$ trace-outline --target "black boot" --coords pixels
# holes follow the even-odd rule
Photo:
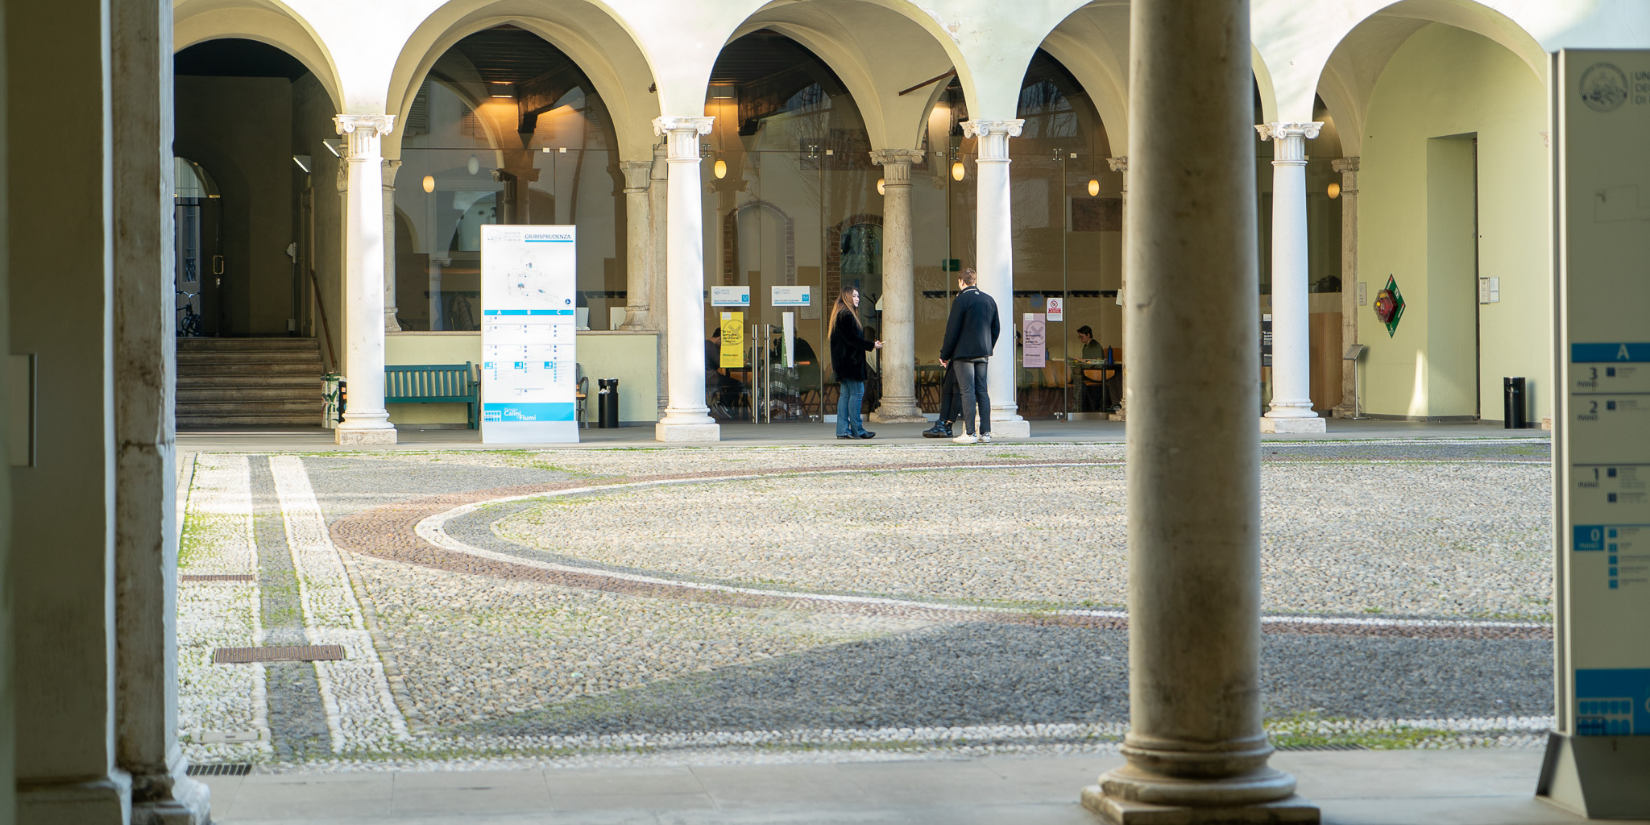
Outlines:
[[[926,438],[950,438],[950,425],[946,423],[935,422],[934,426],[922,432],[922,436]]]

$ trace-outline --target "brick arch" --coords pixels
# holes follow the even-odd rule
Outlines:
[[[826,270],[823,300],[834,300],[841,288],[841,239],[844,232],[855,225],[870,224],[882,228],[884,219],[881,214],[860,213],[849,216],[837,224],[827,228],[825,257],[826,261]]]
[[[784,285],[796,285],[796,260],[795,219],[777,205],[763,199],[753,199],[741,203],[723,217],[722,236],[722,276],[721,285],[727,286],[737,284],[736,266],[738,249],[738,234],[737,221],[740,213],[751,208],[767,208],[784,220],[785,230],[785,246]]]

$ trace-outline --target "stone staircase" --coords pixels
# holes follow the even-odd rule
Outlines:
[[[232,426],[274,427],[322,425],[322,376],[324,371],[317,339],[281,337],[275,338],[177,338],[177,381],[176,416],[178,429]]]

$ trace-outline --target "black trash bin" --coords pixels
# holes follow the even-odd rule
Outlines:
[[[1527,428],[1526,381],[1525,377],[1505,377],[1504,382],[1504,429],[1522,429]]]
[[[619,424],[619,399],[618,390],[619,380],[615,378],[598,379],[597,415],[599,428],[617,428]]]

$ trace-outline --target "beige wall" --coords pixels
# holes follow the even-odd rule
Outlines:
[[[342,305],[343,229],[343,203],[337,187],[339,161],[321,141],[338,137],[332,119],[337,113],[321,84],[311,75],[292,83],[293,107],[293,154],[306,154],[312,157],[312,173],[308,177],[312,215],[304,217],[301,201],[296,204],[298,229],[308,237],[307,252],[319,286],[318,293],[307,272],[302,290],[303,334],[320,339],[325,365],[331,369],[335,357],[339,370],[343,367],[344,334]]]
[[[1545,97],[1543,82],[1517,56],[1483,37],[1435,23],[1414,34],[1396,53],[1372,93],[1359,177],[1360,278],[1367,284],[1368,305],[1359,309],[1360,342],[1370,346],[1363,372],[1366,413],[1423,417],[1471,415],[1479,398],[1486,418],[1500,419],[1500,378],[1511,374],[1529,377],[1534,395],[1533,418],[1550,414],[1550,269]],[[1471,233],[1458,222],[1466,206],[1461,187],[1464,141],[1433,140],[1460,135],[1477,136],[1478,273],[1501,277],[1501,303],[1481,306],[1482,364],[1474,398],[1471,354],[1475,284],[1461,271],[1473,254]],[[1401,323],[1392,337],[1374,315],[1375,293],[1394,275],[1407,304]]]
[[[577,336],[577,362],[590,383],[586,419],[594,422],[597,409],[595,398],[597,378],[618,378],[620,382],[620,422],[653,422],[657,419],[656,397],[657,389],[656,336],[651,333],[597,330],[580,332]],[[480,332],[406,332],[386,335],[386,365],[405,365],[481,363]],[[387,407],[396,426],[439,425],[461,425],[466,423],[466,409],[464,404],[392,404]]]
[[[176,85],[176,154],[200,163],[217,182],[223,197],[222,249],[226,260],[224,286],[226,331],[238,334],[286,335],[288,318],[293,318],[293,265],[285,250],[296,237],[293,225],[293,174],[297,169],[292,160],[292,83],[283,78],[254,78],[179,76]]]

